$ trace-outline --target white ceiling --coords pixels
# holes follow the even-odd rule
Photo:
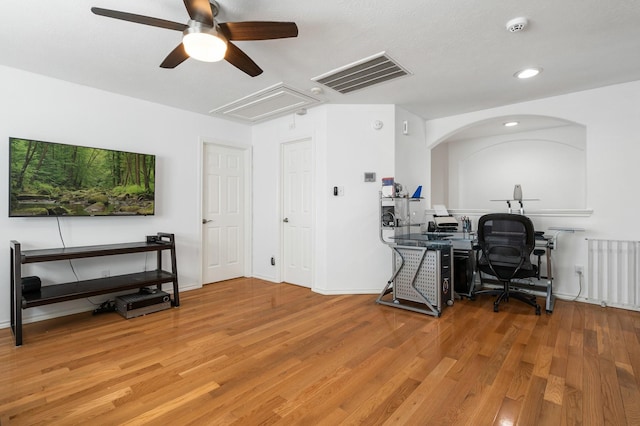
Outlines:
[[[174,69],[160,69],[159,64],[182,39],[179,32],[96,16],[89,11],[92,6],[123,11],[186,23],[189,17],[181,0],[102,0],[80,1],[56,0],[1,0],[0,5],[0,64],[64,80],[203,114],[251,94],[281,83],[326,102],[347,104],[394,103],[427,119],[440,117],[640,79],[640,0],[403,0],[391,1],[369,0],[220,0],[219,22],[258,20],[295,21],[299,29],[299,38],[235,43],[265,71],[253,79],[226,62],[204,63],[190,59]],[[410,76],[344,95],[326,88],[321,95],[311,95],[309,90],[317,84],[311,78],[383,51],[411,72]],[[519,16],[527,17],[531,23],[525,31],[511,34],[505,29],[506,21]],[[512,77],[516,71],[529,66],[543,67],[543,73],[535,79],[521,81]]]

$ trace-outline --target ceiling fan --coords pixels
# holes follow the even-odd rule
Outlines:
[[[212,62],[224,59],[251,77],[261,74],[263,70],[247,55],[230,41],[264,40],[294,37],[298,36],[298,29],[295,23],[289,22],[256,21],[219,23],[215,20],[220,8],[215,0],[183,0],[190,18],[187,24],[183,24],[166,20],[114,10],[92,7],[91,11],[97,15],[183,32],[182,42],[165,58],[159,67],[166,68],[174,68],[190,57],[201,61]]]

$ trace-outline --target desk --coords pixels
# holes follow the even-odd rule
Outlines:
[[[474,246],[477,240],[475,232],[427,232],[422,234],[416,233],[392,237],[398,244],[405,245],[417,245],[441,243],[450,244],[453,251],[452,273],[451,273],[455,294],[460,298],[464,297],[473,298],[474,285],[476,274],[476,259]]]
[[[391,277],[377,299],[376,303],[440,317],[444,305],[453,305],[452,256],[452,250],[451,242],[440,240],[429,240],[425,234],[406,234],[393,237],[394,242],[385,242],[392,250],[393,273]],[[386,296],[392,292],[393,296],[391,300]]]
[[[474,247],[477,241],[475,232],[428,232],[426,233],[411,233],[390,237],[394,243],[386,243],[397,250],[394,254],[394,273],[378,299],[379,304],[383,295],[401,287],[393,285],[399,275],[403,270],[403,265],[396,263],[396,256],[408,255],[413,258],[416,248],[425,248],[418,253],[421,257],[416,261],[423,262],[429,248],[433,249],[439,245],[450,245],[452,256],[449,285],[453,287],[456,295],[462,297],[473,298],[476,290],[476,275],[479,279],[479,287],[489,287],[500,283],[476,273],[476,256]],[[555,297],[553,293],[553,282],[552,251],[555,247],[556,235],[542,235],[538,233],[536,240],[536,248],[545,248],[546,276],[541,273],[540,278],[534,278],[517,282],[513,285],[514,289],[531,293],[537,296],[545,297],[545,309],[548,314],[553,312]],[[405,278],[401,276],[397,284],[404,280],[410,280],[408,285],[413,286],[420,273],[419,269],[414,268],[415,275],[411,275]],[[432,306],[427,313],[440,316],[440,305],[436,303],[428,303]],[[415,251],[407,251],[412,247]]]

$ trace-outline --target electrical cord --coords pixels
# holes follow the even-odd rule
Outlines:
[[[87,296],[86,300],[93,305],[98,307],[97,311],[104,312],[111,311],[115,309],[114,300],[109,300],[98,303],[94,302]],[[64,249],[66,246],[60,225],[59,216],[56,216],[57,227],[61,243]],[[72,262],[71,259],[68,259],[69,264],[72,271],[74,275],[76,282],[80,281]],[[147,269],[148,257],[149,253],[145,253],[144,270],[146,273]],[[100,312],[93,312],[98,313]]]
[[[56,216],[57,226],[60,238],[63,248],[66,248],[66,244],[65,244],[60,225],[59,216]],[[80,281],[73,265],[71,259],[68,259],[69,264],[77,282],[79,282]]]
[[[577,273],[579,278],[579,291],[578,293],[572,301],[576,301],[579,297],[582,291],[582,279],[583,275],[582,271],[578,271]]]

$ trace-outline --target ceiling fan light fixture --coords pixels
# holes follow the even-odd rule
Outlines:
[[[224,59],[227,47],[227,40],[214,28],[210,28],[197,25],[190,25],[184,32],[182,43],[183,43],[185,50],[190,57],[197,60],[207,62],[216,62]]]

